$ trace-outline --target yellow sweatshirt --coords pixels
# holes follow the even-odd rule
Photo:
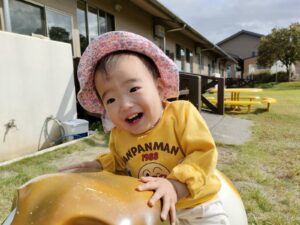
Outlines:
[[[220,188],[220,182],[214,174],[217,161],[217,152],[215,144],[207,126],[197,109],[190,103],[190,102],[184,101],[164,102],[165,108],[162,117],[156,126],[143,134],[135,135],[113,127],[110,138],[110,153],[99,156],[99,160],[105,170],[115,173],[126,173],[131,176],[136,177],[147,176],[166,177],[170,179],[174,179],[186,184],[190,193],[189,196],[178,201],[176,205],[177,208],[190,208],[215,198]]]

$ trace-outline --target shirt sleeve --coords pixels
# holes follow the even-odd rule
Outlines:
[[[184,159],[181,163],[174,167],[168,177],[168,178],[177,180],[186,184],[190,194],[189,198],[199,198],[210,194],[219,190],[220,186],[219,182],[214,175],[214,171],[216,167],[217,159],[217,150],[214,141],[204,120],[196,108],[190,103],[186,103],[182,110],[181,109],[178,115],[178,122],[177,126],[180,127],[177,134],[180,141],[181,147],[185,155]]]
[[[125,173],[125,164],[119,155],[117,154],[116,149],[113,132],[113,130],[110,135],[109,146],[110,153],[102,154],[97,157],[97,159],[101,164],[103,168],[103,170],[105,170],[112,173],[123,174]]]

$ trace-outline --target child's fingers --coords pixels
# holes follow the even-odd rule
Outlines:
[[[168,200],[164,197],[163,200],[162,204],[163,204],[161,212],[161,218],[162,220],[166,220],[169,213],[170,208],[171,204],[170,206],[170,201]]]
[[[155,203],[163,197],[163,194],[161,192],[157,191],[152,195],[152,196],[148,202],[148,203],[151,207],[155,205]]]
[[[176,209],[175,205],[171,204],[170,211],[169,210],[170,218],[171,225],[175,225],[177,217],[176,219]]]
[[[156,178],[154,177],[149,176],[147,177],[142,177],[141,176],[140,181],[145,182],[155,181]]]
[[[158,183],[154,181],[152,181],[138,185],[137,190],[140,191],[156,190],[157,189],[159,185]]]

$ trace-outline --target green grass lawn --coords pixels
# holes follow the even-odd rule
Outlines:
[[[300,121],[300,82],[294,82],[292,83],[281,83],[265,90],[259,95],[264,96],[273,97],[277,99],[277,104],[271,105],[270,112],[264,112],[260,106],[250,114],[234,115],[254,121],[253,136],[249,142],[240,146],[224,146],[232,156],[230,163],[222,163],[222,159],[219,167],[235,184],[238,188],[244,201],[248,216],[249,224],[276,225],[300,225]]]
[[[51,152],[46,153],[35,157],[24,159],[18,162],[5,166],[0,167],[0,223],[4,220],[10,211],[12,205],[12,201],[16,193],[16,189],[22,185],[29,180],[40,175],[45,174],[52,173],[56,173],[61,166],[56,163],[63,158],[67,158],[74,154],[78,154],[88,148],[99,146],[99,140],[101,141],[104,137],[98,135],[87,139],[81,140],[75,144],[69,145]],[[107,141],[102,141],[103,145],[107,146]]]
[[[237,114],[233,115],[241,118],[245,118],[254,121],[253,135],[250,141],[243,145],[239,146],[218,145],[226,150],[227,157],[220,158],[219,169],[223,171],[234,183],[240,192],[246,208],[250,225],[299,225],[300,223],[300,151],[300,82],[294,82],[292,83],[282,83],[266,89],[259,95],[264,96],[273,97],[277,99],[277,104],[271,105],[270,112],[263,111],[260,106],[249,114]],[[96,145],[94,141],[87,139],[76,144],[34,158],[28,159],[12,164],[8,166],[0,167],[0,221],[3,220],[10,210],[11,202],[15,193],[15,189],[30,179],[42,174],[56,172],[57,168],[53,162],[77,151],[84,151],[85,148]]]

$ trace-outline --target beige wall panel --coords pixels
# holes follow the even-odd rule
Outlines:
[[[116,30],[123,30],[132,32],[140,34],[149,39],[153,41],[153,27],[152,16],[141,9],[137,7],[131,3],[129,3],[123,7],[120,13],[115,14],[116,18]]]
[[[170,43],[167,44],[167,48],[169,47],[172,52],[176,50],[175,48],[175,44],[178,44],[184,47],[189,49],[194,53],[195,44],[194,44],[193,40],[190,39],[185,36],[179,32],[178,31],[176,32],[166,33],[166,41],[171,43],[172,46],[169,45]]]
[[[105,0],[100,0],[102,1],[96,0],[88,0],[87,2],[89,6],[96,7],[105,11],[111,14],[114,14],[115,13],[113,9],[113,1]]]
[[[199,65],[197,62],[197,56],[196,56],[194,51],[195,47],[194,41],[185,36],[178,31],[174,32],[166,33],[166,50],[168,50],[175,55],[173,56],[176,57],[176,44],[178,44],[183,47],[189,49],[193,54],[192,60],[193,66],[193,73],[199,72],[198,67],[199,69]],[[189,66],[190,65],[186,63],[185,67],[187,67]],[[185,71],[188,71],[188,69],[186,68]]]
[[[115,5],[114,1],[102,0],[104,1],[91,0],[93,1],[88,1],[88,4],[99,8],[115,16],[115,26],[116,30],[123,30],[132,32],[137,33],[146,37],[151,40],[153,40],[153,29],[152,16],[146,12],[136,6],[129,1],[126,0],[122,1],[118,1],[121,7],[121,11],[116,11],[114,7]]]
[[[72,0],[63,0],[65,1],[57,0],[35,0],[31,2],[36,2],[46,6],[49,7],[53,8],[66,13],[71,14],[74,16],[76,15],[76,1]]]
[[[0,60],[1,64],[0,69],[0,135],[1,139],[0,150],[0,161],[11,159],[20,156],[38,151],[38,148],[50,146],[47,143],[44,131],[46,118],[52,116],[62,121],[73,119],[77,116],[76,108],[75,89],[73,75],[72,53],[70,44],[53,41],[7,32],[0,32],[0,52],[4,52],[7,54],[0,54]],[[58,132],[57,128],[52,127],[53,123],[49,123],[48,132],[52,134]],[[10,128],[4,125],[12,121],[13,119],[16,126]]]

